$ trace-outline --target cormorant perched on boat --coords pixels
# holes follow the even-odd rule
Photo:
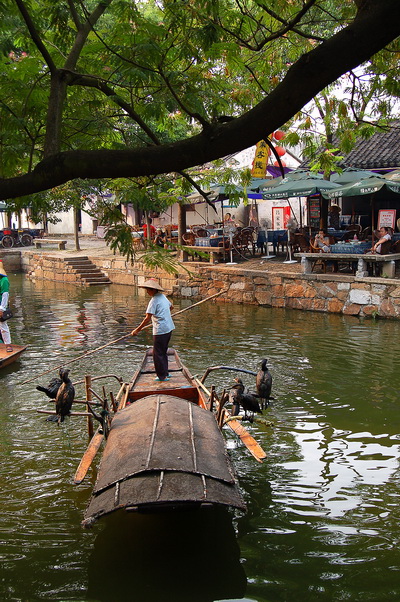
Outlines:
[[[71,409],[75,394],[75,390],[69,377],[69,370],[67,369],[61,368],[59,372],[60,378],[62,379],[62,383],[58,390],[55,400],[56,408],[56,414],[58,417],[58,422],[59,424],[64,421],[64,417],[70,414]]]
[[[230,400],[232,403],[232,415],[234,416],[238,415],[240,410],[240,406],[244,409],[245,415],[245,419],[252,421],[254,413],[262,413],[260,406],[257,400],[255,395],[245,390],[242,380],[239,378],[235,378],[236,384],[231,389],[229,394]],[[251,416],[249,418],[246,412],[251,412]]]
[[[36,389],[44,393],[51,399],[55,399],[57,395],[58,390],[62,383],[63,382],[61,378],[57,377],[56,377],[51,380],[47,386],[48,387],[37,386]]]
[[[104,400],[100,414],[97,414],[93,409],[92,404],[88,403],[88,409],[92,414],[95,419],[100,422],[102,432],[107,440],[111,425],[111,421],[109,409],[107,402]]]
[[[263,359],[261,363],[261,367],[256,376],[256,386],[257,392],[261,400],[261,406],[263,410],[268,406],[271,395],[272,383],[272,376],[268,369],[267,364],[267,359]]]

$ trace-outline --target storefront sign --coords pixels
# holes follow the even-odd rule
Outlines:
[[[272,207],[272,216],[273,230],[283,230],[287,229],[287,224],[290,217],[291,212],[290,207]]]
[[[382,227],[388,227],[394,229],[395,227],[396,214],[396,210],[386,209],[384,210],[379,210],[378,215],[378,230]]]

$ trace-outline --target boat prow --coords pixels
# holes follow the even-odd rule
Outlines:
[[[19,359],[22,353],[26,350],[27,346],[23,346],[17,345],[12,344],[13,352],[7,352],[6,349],[7,346],[1,342],[0,347],[0,369],[10,364]]]

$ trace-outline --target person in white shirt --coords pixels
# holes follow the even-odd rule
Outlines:
[[[318,247],[319,248],[324,252],[328,253],[331,251],[329,243],[329,237],[325,234],[323,230],[319,230],[318,234],[315,237],[314,242],[314,246]]]
[[[374,253],[380,254],[382,249],[382,244],[386,242],[391,240],[391,236],[390,231],[388,227],[381,227],[379,231],[380,238],[379,239],[371,248],[371,252]]]
[[[165,381],[170,379],[168,368],[168,347],[172,332],[175,327],[171,315],[172,304],[162,292],[163,290],[159,283],[154,279],[149,279],[139,286],[146,289],[146,291],[151,298],[146,310],[146,314],[139,326],[132,330],[131,335],[135,336],[146,326],[152,322],[153,328],[153,360],[157,376],[155,381]]]

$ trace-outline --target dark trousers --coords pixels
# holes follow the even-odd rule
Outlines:
[[[160,335],[153,335],[153,359],[155,368],[158,378],[165,379],[168,374],[168,356],[167,354],[169,342],[171,337],[172,331],[168,333]]]

